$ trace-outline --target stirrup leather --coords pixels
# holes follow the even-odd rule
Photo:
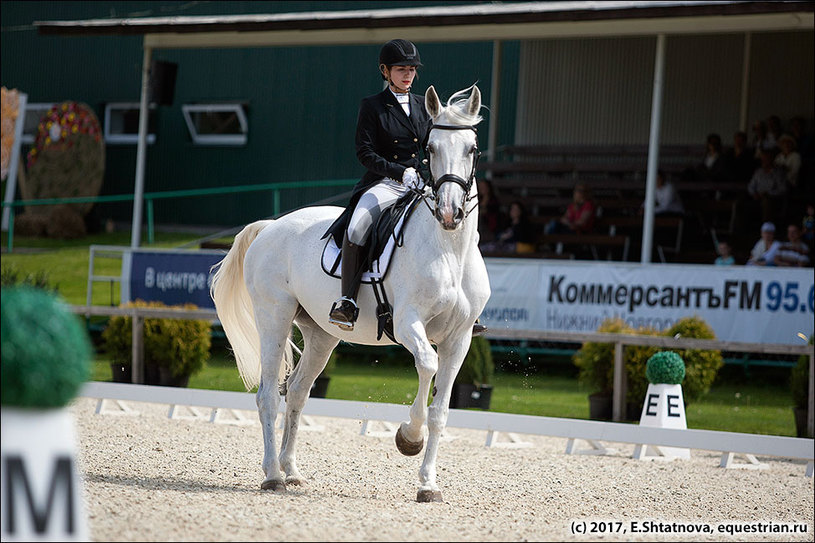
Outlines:
[[[354,329],[354,324],[358,317],[359,309],[355,301],[351,298],[343,296],[332,305],[329,317],[329,323],[339,326],[341,329],[350,331]]]

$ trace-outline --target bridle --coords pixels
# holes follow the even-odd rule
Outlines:
[[[473,156],[471,172],[466,180],[459,176],[451,173],[445,174],[437,179],[433,178],[432,167],[428,162],[429,179],[428,184],[432,191],[432,195],[429,199],[436,201],[438,192],[443,184],[449,182],[455,183],[462,187],[464,191],[464,196],[461,207],[466,209],[466,203],[473,199],[477,199],[477,195],[471,196],[469,195],[475,179],[477,164],[481,153],[477,146],[477,139],[476,145],[473,151]],[[477,130],[475,126],[469,125],[439,125],[435,124],[431,126],[430,131],[435,129],[444,130],[471,130],[477,135]],[[464,219],[477,207],[477,201],[465,214]],[[431,156],[426,147],[425,152],[429,162]],[[429,204],[425,200],[425,204],[430,208]]]

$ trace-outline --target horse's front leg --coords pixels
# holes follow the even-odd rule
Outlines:
[[[423,426],[427,416],[427,403],[431,382],[438,368],[438,357],[427,337],[424,326],[415,313],[394,321],[398,323],[395,333],[396,337],[413,355],[419,379],[418,391],[409,412],[410,421],[401,424],[396,434],[396,444],[399,451],[408,456],[416,455],[422,450],[424,443]]]
[[[466,355],[471,343],[471,324],[462,333],[443,342],[438,345],[438,355],[441,362],[435,380],[435,395],[430,406],[427,420],[428,432],[427,445],[423,462],[419,472],[420,486],[417,496],[417,501],[421,502],[432,501],[442,501],[441,492],[436,482],[436,461],[441,435],[446,425],[449,413],[449,406],[453,383]]]

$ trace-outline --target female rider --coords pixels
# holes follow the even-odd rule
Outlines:
[[[362,247],[381,212],[412,188],[422,188],[423,182],[417,171],[423,165],[419,155],[425,147],[432,122],[424,107],[424,97],[410,92],[418,67],[422,66],[418,50],[414,44],[404,39],[395,39],[384,44],[379,53],[379,70],[388,87],[381,92],[363,99],[359,109],[355,141],[357,158],[368,170],[354,188],[347,208],[331,226],[324,237],[332,234],[338,245],[342,244],[341,297],[332,306],[328,321],[345,330],[353,330],[359,311],[356,300],[364,265]]]

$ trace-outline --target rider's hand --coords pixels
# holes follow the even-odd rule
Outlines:
[[[422,182],[421,178],[413,167],[410,167],[405,170],[403,174],[402,183],[409,188],[413,188],[417,189],[421,188]]]

